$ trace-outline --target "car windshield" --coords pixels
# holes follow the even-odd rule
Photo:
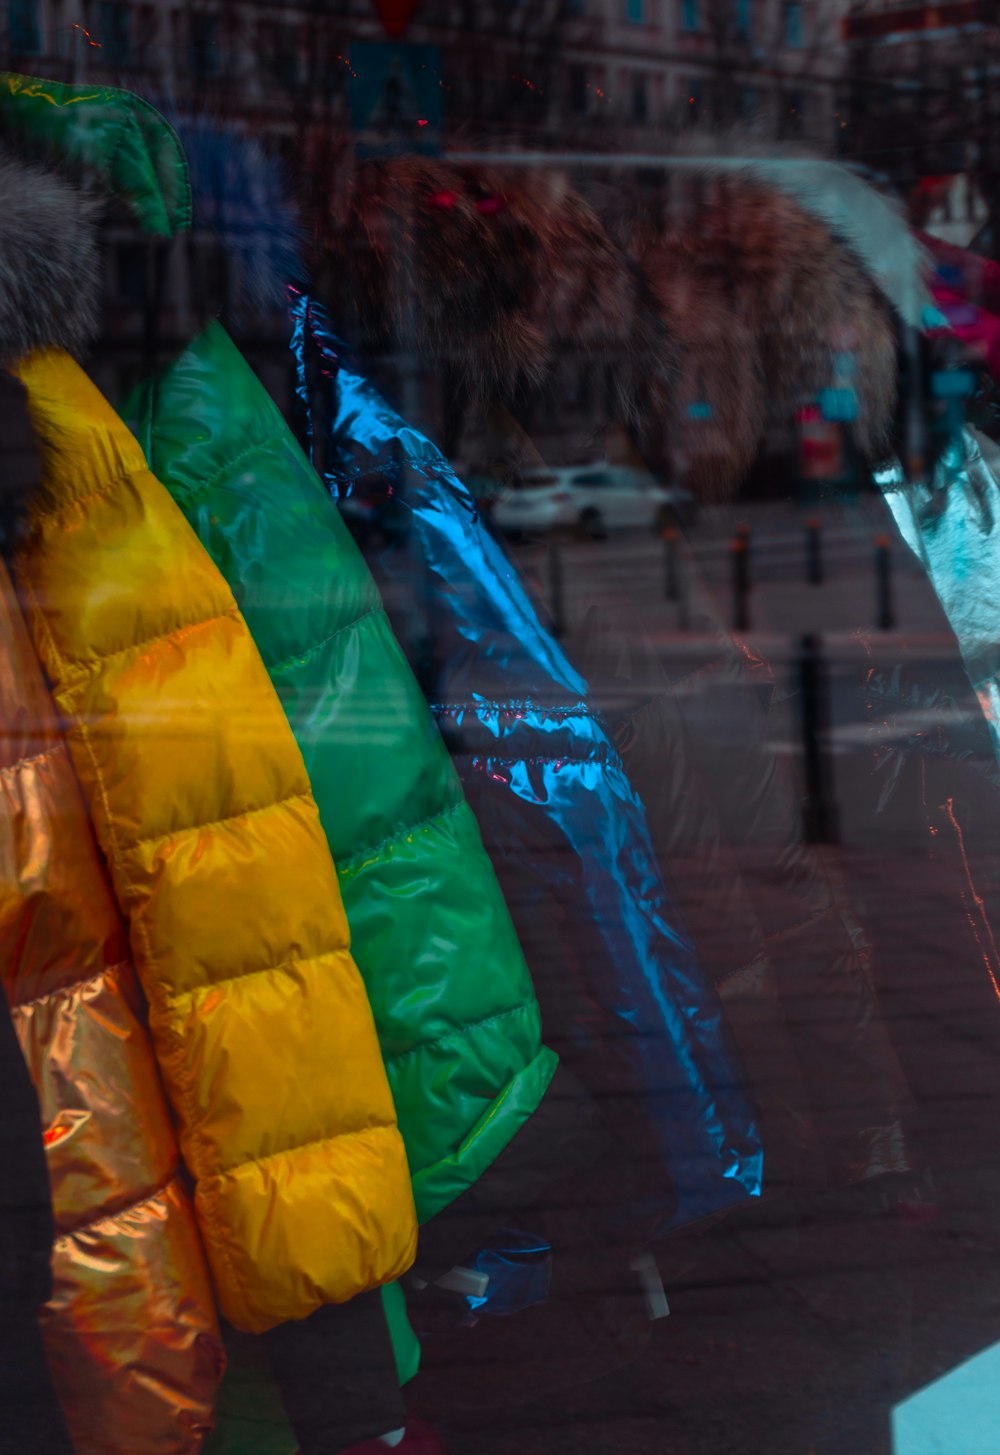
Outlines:
[[[538,473],[520,477],[512,482],[513,488],[531,490],[556,485],[557,477],[550,473]]]
[[[572,481],[574,485],[588,488],[601,487],[608,487],[623,483],[621,479],[616,479],[609,471],[589,471],[574,475]]]

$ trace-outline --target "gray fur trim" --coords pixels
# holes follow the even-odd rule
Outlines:
[[[51,172],[0,151],[0,365],[13,365],[37,348],[60,347],[76,353],[97,330],[99,298],[99,278],[95,223],[96,205],[74,186]]]
[[[779,189],[824,223],[852,249],[905,322],[918,329],[925,327],[925,311],[932,301],[927,284],[931,262],[907,223],[901,206],[842,165],[823,159],[786,153],[777,155],[773,150],[768,154],[704,157],[699,158],[706,171],[739,174]]]
[[[701,196],[662,226],[656,218],[635,220],[631,247],[647,276],[666,328],[680,341],[684,363],[678,386],[662,396],[650,422],[666,430],[662,452],[684,463],[688,486],[707,498],[729,498],[738,488],[760,446],[768,417],[790,423],[800,405],[815,402],[824,389],[850,389],[854,396],[853,438],[864,459],[878,460],[887,449],[896,395],[896,340],[891,311],[860,260],[823,221],[790,194],[750,171],[721,173]]]
[[[451,165],[501,165],[526,169],[571,163],[575,174],[588,167],[603,171],[611,166],[662,171],[737,174],[783,191],[828,226],[853,249],[903,320],[917,329],[925,327],[925,310],[931,302],[927,282],[931,267],[929,259],[909,227],[901,205],[842,164],[816,154],[803,146],[760,142],[737,131],[710,134],[698,131],[667,137],[660,149],[644,153],[609,154],[577,152],[558,157],[550,153],[511,150],[505,153],[451,151],[444,159]]]
[[[433,158],[369,161],[360,166],[339,256],[330,256],[327,268],[335,314],[366,348],[412,348],[437,363],[449,364],[477,403],[545,380],[560,354],[582,352],[609,371],[618,393],[618,416],[635,417],[640,386],[674,362],[670,344],[639,272],[559,169],[525,173],[501,167],[450,167]]]

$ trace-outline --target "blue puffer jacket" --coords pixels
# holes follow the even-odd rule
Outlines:
[[[324,383],[322,431],[326,483],[336,498],[358,502],[370,484],[391,495],[405,528],[368,553],[396,633],[421,681],[452,753],[503,889],[538,989],[546,1034],[610,1110],[625,1151],[641,1170],[646,1233],[705,1217],[760,1191],[762,1155],[753,1112],[723,1030],[720,1007],[664,890],[643,810],[602,720],[588,703],[588,687],[544,626],[500,547],[479,521],[473,500],[434,445],[400,418],[346,360],[320,306],[293,291],[294,337],[305,442],[314,444],[309,408],[312,361]]]

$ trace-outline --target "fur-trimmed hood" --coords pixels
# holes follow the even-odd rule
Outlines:
[[[29,504],[42,479],[42,453],[35,435],[24,388],[11,372],[36,349],[61,348],[76,354],[97,331],[99,287],[94,203],[73,185],[44,168],[0,150],[0,497],[0,552],[8,552],[18,541]]]
[[[97,329],[100,284],[96,235],[96,205],[76,187],[47,169],[0,150],[0,366],[8,369],[37,348],[58,347],[77,354]]]
[[[414,348],[435,364],[448,364],[471,396],[481,401],[541,383],[564,350],[581,349],[609,370],[622,415],[633,416],[639,381],[676,366],[669,334],[663,327],[638,269],[609,235],[598,216],[557,167],[527,171],[495,166],[453,166],[437,159],[407,158],[364,162],[358,167],[347,222],[319,267],[321,286],[341,323],[363,349]]]
[[[500,157],[379,161],[359,166],[348,218],[320,277],[351,340],[367,350],[402,349],[449,368],[471,395],[484,399],[552,379],[560,358],[571,358],[604,379],[609,419],[636,427],[641,450],[653,467],[679,477],[704,498],[725,498],[737,491],[762,446],[769,421],[790,422],[802,406],[822,396],[846,410],[862,457],[878,461],[889,448],[896,393],[895,315],[919,317],[922,257],[897,209],[867,184],[835,164],[792,155],[664,157],[656,185],[616,178],[596,182],[595,205],[583,197],[559,168],[527,153],[506,165]],[[674,166],[690,172],[693,188],[674,187],[667,175]]]

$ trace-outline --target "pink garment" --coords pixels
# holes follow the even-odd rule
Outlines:
[[[971,302],[1000,316],[1000,264],[919,231],[916,236],[935,264],[961,271],[961,281],[947,279],[947,285],[956,288]]]
[[[970,350],[982,358],[993,377],[1000,380],[1000,317],[977,306],[953,287],[935,283],[931,286],[934,302],[947,319],[951,330]],[[945,330],[930,330],[939,333]]]

